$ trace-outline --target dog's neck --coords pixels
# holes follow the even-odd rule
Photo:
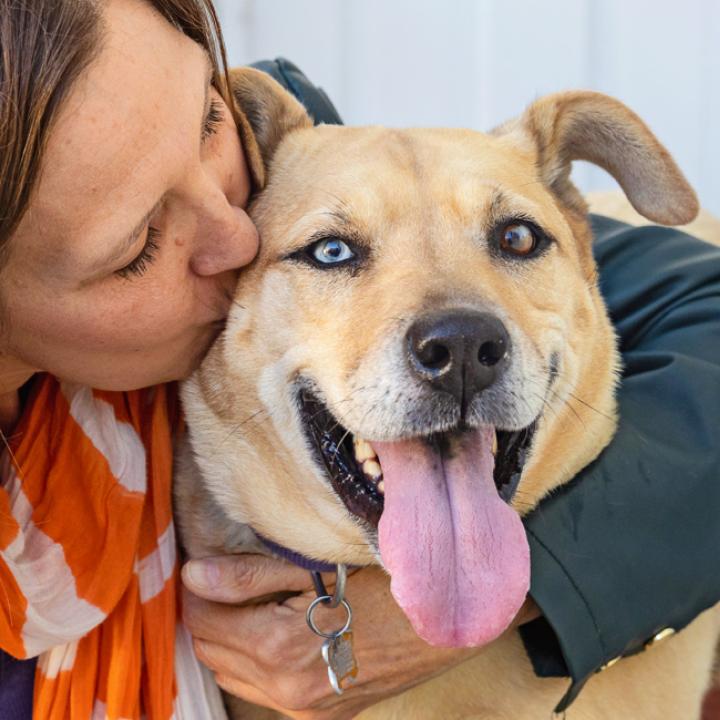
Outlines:
[[[257,538],[275,556],[288,561],[303,569],[313,572],[335,572],[337,565],[315,560],[307,557],[288,548],[278,544],[260,534],[255,531]]]

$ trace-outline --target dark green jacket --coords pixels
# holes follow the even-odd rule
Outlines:
[[[657,227],[634,228],[603,217],[592,217],[595,255],[600,268],[601,288],[620,339],[625,373],[619,392],[620,423],[617,435],[601,457],[525,519],[532,557],[531,594],[544,614],[541,619],[523,627],[521,633],[538,676],[570,676],[573,683],[556,710],[565,709],[592,675],[616,657],[640,652],[651,638],[666,628],[681,629],[702,611],[720,601],[720,296],[720,250],[673,229]],[[339,116],[325,94],[309,82],[293,64],[281,59],[257,64],[292,92],[303,103],[316,122],[341,123]]]

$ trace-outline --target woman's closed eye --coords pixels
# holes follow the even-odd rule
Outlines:
[[[149,226],[145,243],[139,254],[129,263],[124,267],[114,273],[120,277],[125,279],[129,279],[130,275],[142,276],[145,272],[150,264],[154,261],[159,250],[158,240],[161,232],[157,229]]]

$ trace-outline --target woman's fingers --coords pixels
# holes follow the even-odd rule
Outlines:
[[[321,640],[309,631],[303,620],[304,611],[287,610],[279,615],[270,605],[265,605],[239,608],[195,598],[186,592],[184,602],[185,622],[194,637],[194,647],[198,659],[223,680],[222,688],[248,701],[279,709],[285,713],[315,708],[332,694],[328,681],[326,667],[320,653]],[[310,603],[309,598],[305,598],[304,607]]]
[[[297,676],[308,670],[315,675],[323,669],[319,648],[322,641],[308,629],[304,619],[305,611],[311,600],[309,596],[294,597],[292,606],[273,603],[241,607],[207,601],[186,591],[183,594],[183,617],[186,626],[205,653],[204,661],[211,659],[208,647],[215,646],[212,656],[214,664],[206,663],[214,671],[223,671],[246,681],[273,684],[273,676],[283,672]]]
[[[290,588],[297,592],[311,583],[307,574],[270,559],[253,557],[250,571],[228,567],[229,580],[216,583],[214,595],[224,602],[212,602],[185,592],[183,603],[186,624],[195,638],[198,656],[221,679],[224,689],[249,701],[278,709],[286,715],[301,720],[318,720],[353,717],[364,708],[415,685],[471,657],[478,650],[431,647],[418,638],[404,614],[391,597],[388,576],[377,567],[361,570],[349,577],[346,596],[353,609],[354,651],[360,668],[356,684],[341,696],[335,695],[328,681],[327,667],[321,657],[322,639],[310,631],[305,620],[306,611],[315,594],[309,590],[279,603],[274,601],[240,607],[228,604],[230,597],[245,601],[258,595]],[[318,608],[316,620],[324,631],[341,628],[345,618],[343,611]],[[528,608],[530,616],[537,613],[530,601]],[[234,563],[248,558],[228,558]]]
[[[203,598],[217,602],[240,604],[275,593],[306,591],[312,586],[310,575],[306,570],[276,559],[259,555],[230,555],[188,561],[182,569],[182,581],[190,591]]]
[[[183,588],[182,593],[183,621],[194,638],[216,643],[224,644],[237,650],[247,647],[253,647],[262,637],[265,631],[260,622],[254,622],[254,617],[260,608],[254,606],[238,608],[228,604],[211,602],[199,597]]]

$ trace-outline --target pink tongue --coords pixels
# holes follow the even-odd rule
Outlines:
[[[371,442],[382,465],[385,493],[384,508],[379,525],[379,541],[382,560],[391,577],[391,591],[420,637],[432,645],[454,647],[483,645],[498,637],[508,626],[521,606],[529,588],[529,549],[520,517],[499,496],[493,480],[492,429],[484,428],[462,436],[444,457],[420,439],[391,443]]]

